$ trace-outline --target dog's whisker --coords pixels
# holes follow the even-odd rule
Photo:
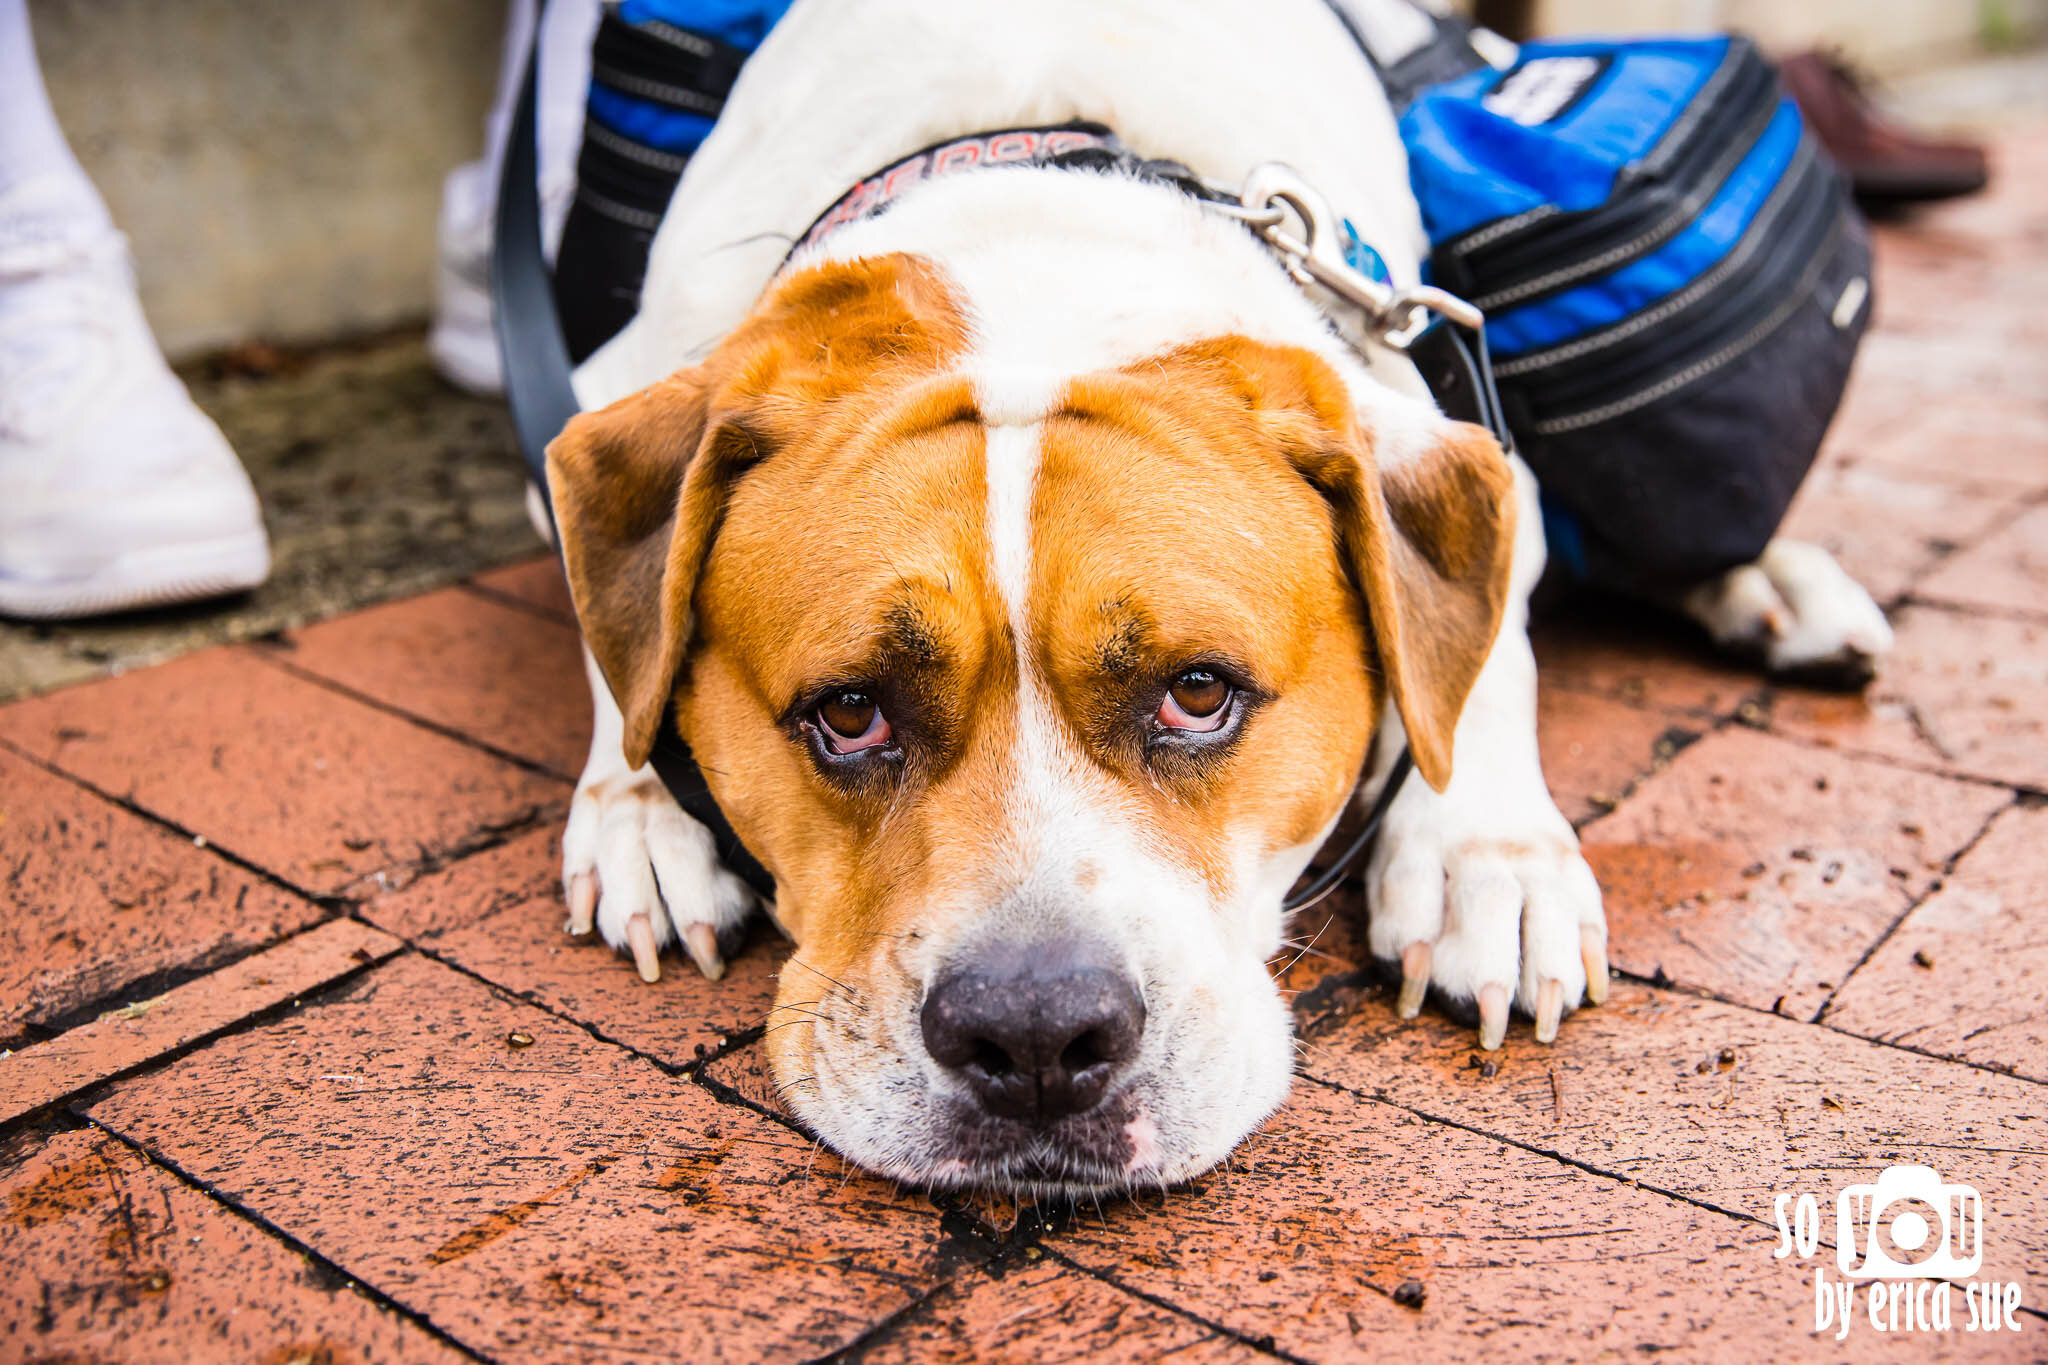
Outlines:
[[[1321,937],[1322,933],[1326,931],[1333,920],[1326,920],[1324,924],[1294,958],[1278,971],[1275,975],[1283,975],[1300,961]]]
[[[858,992],[836,978],[821,971],[794,954],[788,960],[794,964],[800,966],[818,976],[843,992],[849,1000],[858,999]]]

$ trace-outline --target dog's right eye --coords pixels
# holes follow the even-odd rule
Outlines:
[[[1229,682],[1209,669],[1198,668],[1186,671],[1173,681],[1161,703],[1156,717],[1162,726],[1176,730],[1201,733],[1219,731],[1229,718],[1228,708],[1235,692]]]
[[[816,706],[815,720],[827,747],[835,754],[851,754],[885,745],[892,736],[892,728],[872,694],[850,687],[830,693]]]

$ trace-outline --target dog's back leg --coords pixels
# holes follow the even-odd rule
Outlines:
[[[1689,591],[1679,600],[1680,610],[1704,627],[1720,646],[1759,658],[1773,673],[1792,675],[1839,686],[1860,687],[1874,677],[1879,662],[1891,647],[1893,636],[1884,614],[1866,590],[1845,572],[1824,548],[1807,543],[1778,538],[1752,563],[1735,568]]]

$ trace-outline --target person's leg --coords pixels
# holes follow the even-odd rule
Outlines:
[[[157,348],[137,300],[126,244],[62,135],[40,79],[24,0],[0,0],[0,616],[65,617],[185,600],[254,587],[268,575],[268,548],[255,495],[218,428],[195,407]]]
[[[7,0],[0,4],[0,131],[0,195],[28,180],[48,175],[71,182],[79,192],[81,216],[96,219],[96,225],[106,226],[106,212],[70,149],[50,107],[35,57],[24,0]]]
[[[439,231],[436,315],[428,346],[439,371],[452,382],[471,392],[499,393],[502,384],[488,290],[488,271],[500,168],[535,24],[535,0],[510,0],[496,90],[487,119],[484,156],[451,170],[444,185]],[[540,75],[536,105],[544,248],[552,262],[574,191],[591,61],[591,43],[599,18],[599,0],[548,0],[541,18]]]
[[[555,296],[570,357],[579,362],[611,339],[636,315],[653,240],[686,164],[715,126],[716,116],[745,62],[787,10],[790,0],[623,0],[599,36],[573,205],[564,228],[555,273]]]

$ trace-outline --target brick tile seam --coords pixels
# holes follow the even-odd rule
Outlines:
[[[1668,712],[1663,718],[1674,721],[1651,740],[1649,765],[1647,769],[1629,778],[1619,797],[1611,798],[1614,804],[1601,808],[1597,799],[1595,812],[1571,823],[1575,834],[1620,810],[1644,782],[1655,778],[1684,752],[1735,721],[1733,714],[1721,718]],[[1699,725],[1697,729],[1674,723],[1679,720],[1689,720]],[[1660,754],[1659,745],[1670,745],[1669,752]],[[1545,778],[1546,790],[1550,782]]]
[[[374,710],[470,748],[536,776],[573,787],[579,774],[565,774],[532,759],[506,751],[454,728],[359,691],[345,684],[292,662],[287,656],[285,646],[250,644],[233,646],[270,667],[334,695]]]
[[[934,1285],[929,1291],[915,1295],[911,1300],[862,1332],[853,1340],[834,1350],[808,1359],[803,1365],[838,1365],[842,1362],[859,1362],[876,1345],[884,1343],[907,1321],[921,1314],[935,1299],[949,1291],[961,1279],[974,1272],[962,1270]]]
[[[1248,1336],[1219,1322],[1174,1303],[1166,1298],[1125,1284],[1109,1272],[1101,1271],[1073,1260],[1054,1246],[1046,1246],[1044,1250],[1048,1259],[1109,1287],[1120,1294],[1144,1302],[1195,1323],[1219,1336],[1256,1352],[1298,1365],[1316,1365],[1313,1358],[1300,1356],[1281,1348],[1270,1335]],[[1383,1291],[1390,1298],[1392,1291]]]
[[[408,862],[397,863],[362,874],[325,897],[344,909],[358,910],[374,902],[382,894],[403,889],[423,877],[439,873],[467,859],[488,853],[538,830],[554,828],[566,820],[568,802],[531,808],[511,820],[484,825],[445,849]],[[387,876],[395,870],[408,874],[406,881],[391,886]],[[360,890],[373,884],[375,889]]]
[[[1699,721],[1701,726],[1695,733],[1679,723],[1668,726],[1652,742],[1653,759],[1656,745],[1677,730],[1687,731],[1693,737],[1676,747],[1662,768],[1652,767],[1650,777],[1658,776],[1687,752],[1707,739],[1735,727],[1764,729],[1742,719],[1740,714],[1746,705],[1760,708],[1767,723],[1773,689],[1768,683],[1745,695],[1727,712],[1709,716],[1697,715],[1682,717]],[[1614,817],[1635,795],[1644,779],[1637,779],[1625,795],[1611,807],[1573,825],[1574,833],[1578,835],[1599,822]],[[1550,782],[1546,775],[1545,784],[1547,790]]]
[[[1916,573],[1912,581],[1884,606],[1887,615],[1906,605],[1919,605],[1932,607],[1959,615],[2011,620],[2031,624],[2048,622],[2048,608],[2038,611],[1920,595],[1919,585],[1939,568],[1962,555],[1978,549],[2003,534],[2032,512],[2048,504],[2048,489],[2040,489],[2017,497],[1976,536],[1968,540],[1956,542],[1935,556]]]
[[[452,585],[471,595],[500,606],[524,612],[538,619],[559,625],[578,626],[573,613],[566,617],[525,599],[484,584],[473,578]]]
[[[1816,1019],[1803,1020],[1743,1001],[1719,996],[1700,988],[1610,968],[1616,978],[1653,990],[1707,1001],[1799,1027],[1821,1029],[1866,1045],[1909,1054],[1939,1063],[1978,1071],[2007,1080],[2029,1085],[2048,1085],[2037,1078],[2018,1075],[1994,1065],[1965,1058],[1949,1056],[1893,1040],[1869,1037]]]
[[[1813,751],[1845,757],[1898,770],[1943,778],[1954,782],[2005,791],[2021,799],[2048,800],[2048,788],[1956,770],[1934,761],[1916,761],[1846,743],[1831,744],[1800,734],[1784,732],[1771,728],[1768,713],[1758,729],[1775,739]]]
[[[1764,1217],[1720,1206],[1708,1200],[1651,1184],[1560,1151],[1546,1148],[1524,1139],[1492,1131],[1469,1122],[1431,1112],[1390,1098],[1382,1094],[1372,1094],[1304,1072],[1296,1072],[1297,1078],[1334,1092],[1369,1103],[1380,1104],[1430,1123],[1457,1130],[1547,1159],[1619,1185],[1644,1191],[1719,1216],[1759,1226],[1771,1226]]]
[[[1942,540],[1936,544],[1923,543],[1928,549],[1916,562],[1904,585],[1878,605],[1887,617],[1917,600],[1915,594],[1916,585],[1934,574],[1950,561],[1976,548],[1997,535],[2026,513],[2042,495],[2033,491],[2015,495],[2010,490],[1983,492],[1964,484],[1957,484],[1938,479],[1903,480],[1933,487],[1949,487],[1991,499],[2004,498],[2007,502],[1976,536],[1960,540]]]
[[[495,1358],[475,1349],[415,1310],[306,1244],[254,1210],[243,1205],[170,1160],[159,1157],[144,1144],[90,1116],[76,1115],[85,1127],[105,1133],[135,1153],[146,1164],[164,1172],[272,1240],[300,1254],[334,1284],[336,1292],[352,1293],[414,1326],[470,1359],[496,1365]]]
[[[316,892],[302,886],[169,817],[137,802],[133,797],[115,793],[59,765],[55,760],[45,760],[0,736],[0,749],[27,763],[173,835],[203,851],[229,863],[277,889],[329,911],[345,912],[353,902],[347,897]]]
[[[627,1041],[609,1035],[603,1029],[548,1002],[530,996],[436,950],[429,942],[405,941],[419,955],[484,986],[494,994],[521,1007],[534,1009],[581,1031],[603,1045],[612,1047],[652,1066],[670,1078],[698,1082],[702,1067],[725,1057],[758,1040],[762,1025],[742,1025],[726,1035],[726,1042],[685,1063],[671,1063]],[[799,1132],[786,1118],[762,1109],[721,1085],[734,1098],[720,1102],[758,1111]],[[366,919],[362,922],[385,933],[393,932]],[[631,969],[622,959],[621,971]]]
[[[1916,897],[1911,897],[1908,904],[1867,947],[1852,967],[1833,988],[1808,1023],[1826,1026],[1826,1016],[1840,994],[1855,977],[1892,938],[1911,915],[1935,896],[1946,890],[1960,863],[1983,842],[1994,825],[2011,813],[2021,808],[2021,802],[2016,792],[2014,799],[1991,813],[1984,823],[1962,847],[1943,860],[1940,876],[1930,880],[1927,889]],[[1843,1036],[1854,1037],[1862,1036],[1843,1029],[1837,1029]]]
[[[1898,607],[1912,606],[1942,611],[1953,615],[2007,621],[2025,625],[2048,625],[2048,609],[2038,610],[1973,602],[1960,599],[1924,595],[1916,588],[1909,588],[1898,598]]]
[[[129,796],[120,795],[0,736],[1,751],[165,831],[246,872],[271,887],[334,913],[352,913],[378,892],[357,894],[354,889],[392,871],[404,871],[416,877],[437,872],[455,863],[492,850],[566,817],[568,803],[536,807],[517,819],[479,828],[472,836],[436,853],[369,871],[348,884],[344,890],[330,893],[311,890]]]
[[[200,1048],[227,1037],[263,1027],[309,1000],[317,1000],[413,950],[402,943],[393,951],[353,965],[316,983],[311,989],[300,991],[226,1022],[216,1028],[83,1083],[32,1108],[0,1122],[0,1139],[33,1125],[39,1119],[120,1082],[174,1063]],[[224,960],[150,998],[192,984],[335,923],[346,920],[381,933],[375,926],[345,915],[334,915],[306,926],[300,930]],[[37,1043],[56,1042],[83,1023],[41,1039]]]
[[[1297,1071],[1297,1077],[1328,1090],[1405,1112],[1428,1123],[1435,1123],[1555,1161],[1588,1174],[1726,1218],[1766,1228],[1774,1226],[1765,1216],[1723,1207],[1708,1200],[1652,1184],[1522,1139],[1494,1132],[1459,1120],[1427,1111],[1383,1096],[1371,1094],[1319,1077]],[[2048,1321],[2048,1309],[2024,1304],[2021,1310]],[[1832,1247],[1832,1240],[1824,1234],[1823,1241]]]

